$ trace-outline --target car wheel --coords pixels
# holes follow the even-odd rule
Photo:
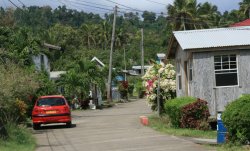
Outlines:
[[[66,125],[67,128],[71,128],[72,124],[71,120],[70,122],[67,122]]]
[[[40,129],[40,124],[37,124],[33,123],[33,129],[36,130]]]

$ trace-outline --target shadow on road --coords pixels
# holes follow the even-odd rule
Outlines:
[[[59,129],[69,129],[69,127],[65,126],[67,125],[62,124],[58,125],[52,124],[43,124],[45,125],[41,125],[40,129],[36,130],[35,129],[35,133],[43,133],[45,129],[47,132],[48,130]],[[70,128],[71,128],[75,128],[76,126],[76,124],[72,124]]]

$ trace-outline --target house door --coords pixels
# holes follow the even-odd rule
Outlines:
[[[184,92],[185,90],[185,96],[188,96],[189,92],[188,91],[189,87],[188,89],[188,82],[189,84],[188,79],[188,63],[186,60],[184,63],[184,79],[185,87]]]

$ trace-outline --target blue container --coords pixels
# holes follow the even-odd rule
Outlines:
[[[217,142],[218,144],[222,144],[226,142],[226,138],[227,132],[217,132]]]
[[[217,128],[218,130],[216,131],[221,132],[227,132],[227,129],[225,128],[223,123],[222,120],[218,120],[217,123],[218,128],[217,126]]]
[[[225,143],[226,141],[227,129],[225,128],[221,118],[221,114],[223,113],[219,112],[217,114],[217,143],[220,144]]]

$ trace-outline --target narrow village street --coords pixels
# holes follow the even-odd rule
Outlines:
[[[199,145],[189,141],[172,136],[165,135],[155,131],[148,127],[142,126],[139,121],[139,117],[142,115],[150,115],[152,113],[144,100],[140,100],[127,103],[121,103],[111,108],[100,110],[89,110],[85,111],[81,110],[72,112],[73,116],[73,128],[66,128],[63,126],[47,126],[41,129],[42,130],[33,131],[34,135],[37,140],[37,151],[202,151],[209,150],[208,147]]]

